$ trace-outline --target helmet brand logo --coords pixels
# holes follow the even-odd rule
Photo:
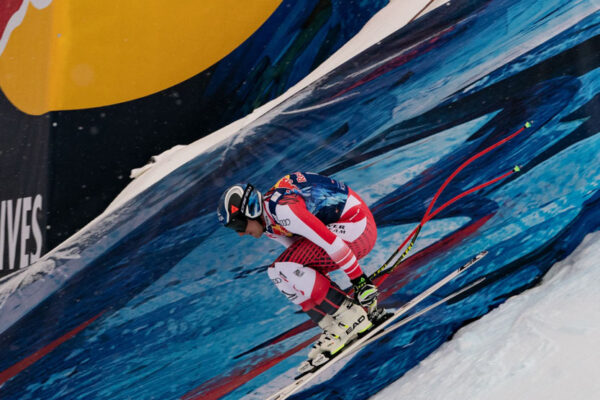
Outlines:
[[[250,196],[253,190],[254,189],[252,185],[248,184],[247,185],[243,194],[241,203],[240,208],[241,208],[243,213],[247,215],[248,211],[248,204]]]

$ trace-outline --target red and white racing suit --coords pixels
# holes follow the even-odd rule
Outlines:
[[[348,295],[326,276],[332,270],[341,269],[352,279],[359,277],[363,272],[358,261],[370,252],[374,246],[377,234],[375,221],[368,207],[354,191],[342,183],[321,175],[297,172],[283,178],[270,190],[265,194],[264,203],[267,236],[283,244],[287,248],[268,269],[268,275],[278,289],[294,303],[299,305],[317,322],[326,314],[333,314]]]

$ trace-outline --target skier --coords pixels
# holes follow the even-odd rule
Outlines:
[[[322,364],[362,333],[370,329],[381,311],[377,306],[378,289],[363,272],[357,260],[370,252],[375,243],[377,235],[375,221],[368,207],[355,192],[343,183],[322,175],[311,173],[296,172],[280,179],[264,196],[250,184],[237,184],[227,189],[221,197],[217,212],[219,220],[223,225],[236,231],[240,236],[249,235],[259,239],[263,234],[285,245],[286,249],[268,269],[268,275],[277,288],[294,303],[299,305],[321,328],[323,332],[310,350],[307,360],[298,368],[301,372]],[[341,268],[350,279],[354,290],[354,301],[334,282],[328,278],[328,273]]]

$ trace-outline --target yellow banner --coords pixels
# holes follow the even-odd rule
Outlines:
[[[262,25],[280,4],[281,0],[105,0],[47,0],[45,7],[39,9],[29,4],[20,24],[12,31],[0,56],[0,88],[14,105],[26,113],[38,115],[49,111],[98,107],[132,100],[158,92],[190,78],[219,61],[247,39]]]

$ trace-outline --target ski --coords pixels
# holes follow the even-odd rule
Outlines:
[[[370,330],[363,336],[353,342],[328,361],[313,370],[297,376],[293,382],[268,398],[267,400],[284,400],[304,387],[323,372],[333,365],[339,360],[358,351],[370,343],[399,328],[423,314],[466,291],[483,281],[486,278],[481,278],[473,283],[443,298],[429,306],[405,318],[397,320],[425,299],[487,255],[488,251],[482,251],[470,260],[441,279],[405,304],[388,317],[381,323]]]
[[[404,325],[405,325],[418,317],[461,294],[476,286],[485,280],[485,276],[454,292],[432,304],[421,310],[404,318],[401,319],[379,331],[379,333],[361,342],[359,347],[351,351],[346,351],[344,355],[345,357],[359,350],[374,341],[378,340],[382,337],[394,331]]]

